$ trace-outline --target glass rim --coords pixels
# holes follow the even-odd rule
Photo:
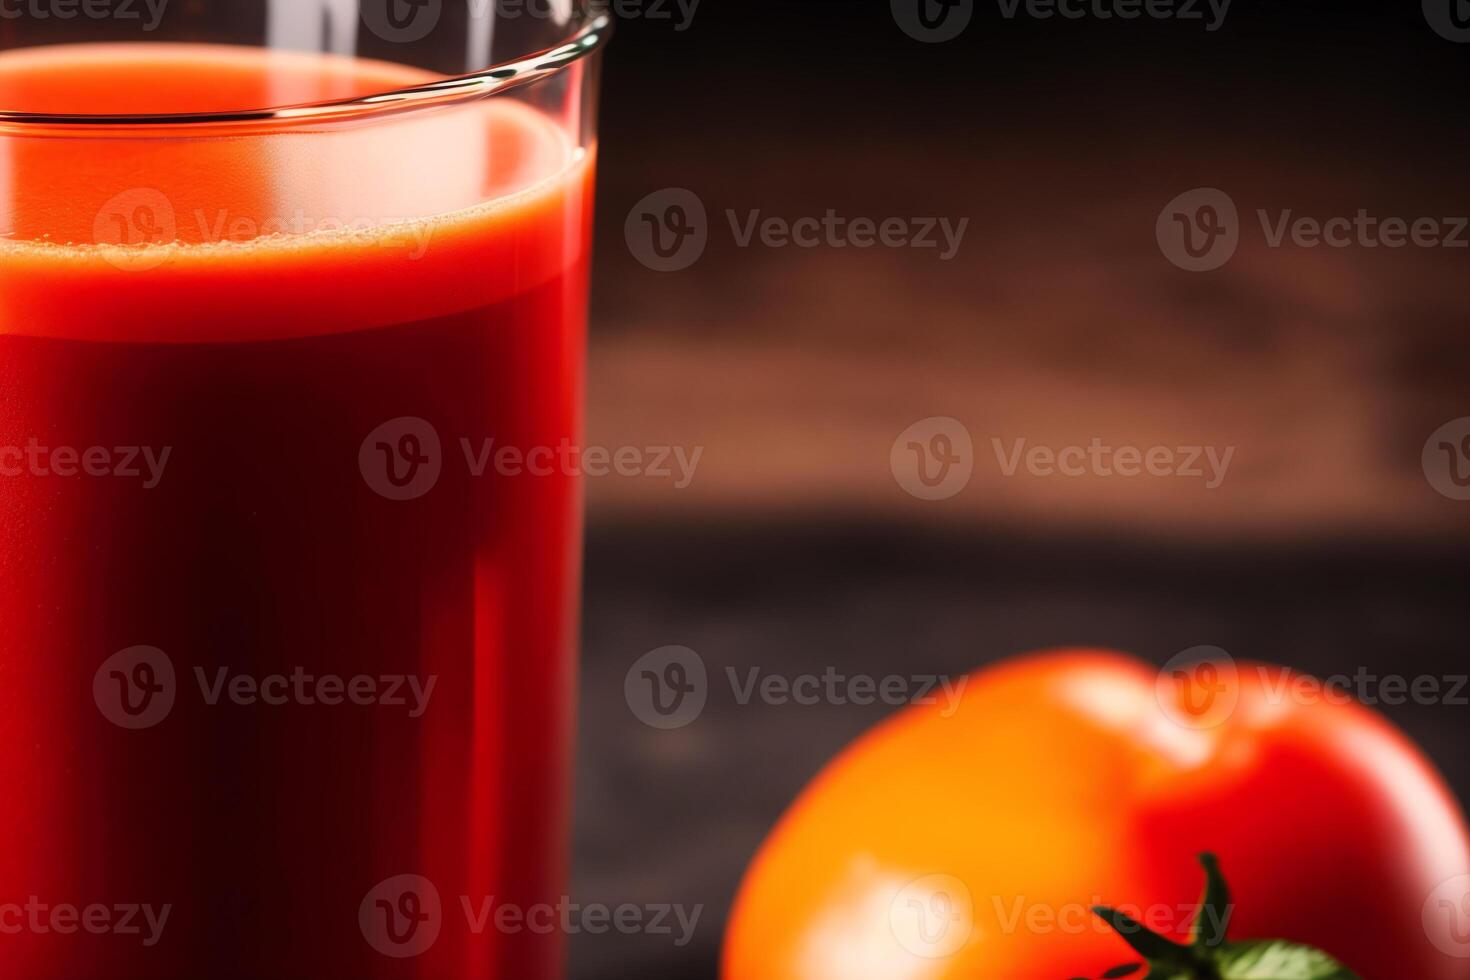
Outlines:
[[[25,130],[47,129],[62,131],[120,131],[132,136],[149,127],[166,129],[285,125],[366,118],[477,99],[511,90],[558,73],[602,49],[611,33],[612,17],[604,11],[591,18],[565,40],[553,46],[473,72],[416,85],[350,98],[226,112],[147,114],[62,114],[13,111],[0,108],[0,127],[17,126]]]

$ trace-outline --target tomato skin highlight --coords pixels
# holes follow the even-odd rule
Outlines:
[[[1284,668],[1242,662],[1230,680],[1228,711],[1200,715],[1185,689],[1173,690],[1150,664],[1109,651],[1067,650],[1019,657],[971,674],[958,706],[947,717],[945,703],[906,709],[855,742],[821,773],[785,814],[748,869],[729,922],[722,962],[724,980],[1057,980],[1100,975],[1139,957],[1088,910],[1097,903],[1119,907],[1161,933],[1185,943],[1199,899],[1198,853],[1216,852],[1234,891],[1230,938],[1284,939],[1320,947],[1367,980],[1470,980],[1470,961],[1437,948],[1425,926],[1426,904],[1441,883],[1470,872],[1470,841],[1461,809],[1424,755],[1383,717]]]

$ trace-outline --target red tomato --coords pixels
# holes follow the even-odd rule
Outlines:
[[[1066,651],[1020,658],[973,675],[957,704],[909,708],[864,737],[828,766],[785,815],[747,873],[729,925],[722,966],[725,980],[1058,980],[1094,976],[1139,958],[1089,910],[1092,905],[1115,905],[1167,936],[1185,943],[1200,896],[1199,852],[1217,853],[1235,894],[1229,938],[1286,939],[1322,948],[1367,980],[1467,980],[1470,976],[1470,844],[1461,810],[1422,753],[1381,716],[1284,668],[1221,662],[1173,675],[1112,652]]]

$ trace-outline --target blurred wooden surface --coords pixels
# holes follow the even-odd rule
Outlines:
[[[704,195],[712,226],[710,248],[692,269],[655,273],[633,261],[622,238],[623,207],[657,186],[658,174],[631,188],[616,169],[604,199],[590,413],[593,443],[611,445],[663,442],[705,449],[695,482],[680,492],[650,480],[605,479],[590,487],[594,509],[617,513],[826,510],[1075,528],[1129,528],[1184,536],[1362,533],[1435,537],[1470,532],[1465,505],[1434,493],[1419,463],[1424,441],[1444,422],[1470,414],[1470,249],[1269,248],[1254,211],[1313,216],[1470,214],[1470,195],[1458,186],[1412,183],[1378,167],[1352,180],[1299,150],[1215,147],[1166,159],[1136,148],[1092,143],[1084,159],[1012,148],[964,159],[934,145],[846,162],[811,148],[763,148],[759,183],[722,175]],[[931,251],[737,248],[721,213],[725,207],[791,217],[834,209],[847,216],[942,215],[972,218],[961,252],[948,263]],[[1227,478],[1216,491],[1180,478],[1003,477],[989,442],[1084,446],[1095,436],[1112,445],[1237,447]],[[1240,249],[1224,269],[1193,274],[1171,266],[1155,242],[1154,219],[1174,194],[1202,184],[1228,187],[1245,223]],[[939,505],[905,496],[889,472],[889,447],[909,424],[929,416],[952,416],[965,424],[977,444],[976,472],[968,491]],[[942,178],[904,183],[881,176],[923,172]]]
[[[743,868],[779,815],[810,778],[843,746],[894,710],[885,706],[739,704],[722,678],[727,667],[793,675],[835,669],[845,674],[942,673],[957,676],[1004,656],[1066,644],[1111,647],[1160,663],[1193,645],[1217,645],[1237,657],[1284,663],[1318,674],[1465,675],[1470,551],[1461,546],[1410,546],[1347,540],[1309,546],[1142,544],[1133,536],[1031,536],[865,522],[699,520],[694,522],[594,523],[589,545],[574,895],[583,902],[681,903],[704,907],[692,944],[677,948],[666,936],[576,936],[572,941],[575,980],[714,980],[723,923]],[[682,730],[656,731],[640,722],[624,699],[624,674],[647,651],[675,643],[698,651],[713,680],[704,714]],[[1434,704],[1382,707],[1445,772],[1461,800],[1470,800],[1470,757],[1464,750],[1470,707]]]
[[[1470,215],[1470,139],[1460,98],[1467,52],[1428,31],[1418,5],[1331,0],[1238,6],[1215,35],[1169,23],[1005,21],[981,3],[967,36],[946,46],[907,43],[882,2],[749,0],[703,7],[686,33],[630,21],[611,49],[604,114],[590,391],[590,442],[605,446],[677,445],[705,450],[693,483],[611,477],[591,480],[575,894],[587,900],[704,903],[695,943],[681,949],[656,936],[580,936],[573,942],[575,980],[714,978],[724,914],[746,861],[784,807],[826,760],[890,709],[738,705],[725,693],[689,728],[659,733],[640,724],[623,699],[623,677],[639,655],[670,643],[695,648],[710,666],[805,672],[963,672],[1006,655],[1059,644],[1113,645],[1157,662],[1201,643],[1318,672],[1465,673],[1470,505],[1436,494],[1420,466],[1424,441],[1445,421],[1470,415],[1470,249],[1268,248],[1254,215],[1408,217]],[[1096,437],[1114,445],[1235,445],[1237,456],[1218,490],[1176,479],[1001,476],[989,440],[1084,446]],[[932,251],[736,247],[723,213],[821,217],[829,208],[846,217],[970,217],[959,257],[942,263]],[[1167,201],[1196,186],[1225,189],[1246,219],[1241,247],[1224,269],[1195,275],[1173,267],[1158,249],[1154,223]],[[961,420],[977,445],[976,473],[965,492],[939,503],[909,497],[889,472],[890,446],[912,422],[941,414]],[[640,266],[624,242],[624,220],[639,199],[668,186],[695,191],[711,216],[711,244],[693,268],[663,275]],[[1470,800],[1467,708],[1441,705],[1388,709]]]

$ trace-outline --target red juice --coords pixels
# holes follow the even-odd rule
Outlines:
[[[90,137],[0,125],[0,788],[0,975],[10,980],[231,980],[235,978],[550,978],[561,971],[557,930],[498,928],[484,908],[555,906],[564,888],[580,521],[579,483],[551,452],[579,442],[593,161],[556,119],[501,97],[362,121],[222,125],[179,139],[119,128]],[[0,106],[48,113],[217,111],[353,97],[424,81],[416,71],[377,63],[186,46],[136,45],[0,53]],[[499,466],[487,449],[541,450],[542,467]]]

